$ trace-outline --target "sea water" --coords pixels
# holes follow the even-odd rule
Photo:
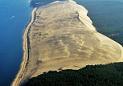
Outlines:
[[[22,38],[24,30],[30,19],[31,15],[32,8],[30,6],[29,0],[0,0],[0,86],[10,86],[10,84],[14,78],[19,69],[21,61],[22,61]]]
[[[123,45],[123,0],[76,0],[79,4],[85,6],[89,12],[88,15],[91,19],[93,22],[93,23],[97,30],[98,31],[103,34],[118,42],[122,45]]]
[[[22,38],[24,30],[29,22],[31,17],[32,7],[38,7],[38,6],[47,4],[51,2],[56,1],[54,0],[13,0],[0,0],[0,62],[0,86],[10,86],[10,85],[19,69],[21,61],[22,61],[22,54],[23,56],[22,45],[23,41]],[[86,7],[89,12],[88,15],[92,20],[94,25],[97,28],[97,32],[98,31],[103,34],[122,44],[123,44],[123,1],[121,0],[76,0],[77,3]]]

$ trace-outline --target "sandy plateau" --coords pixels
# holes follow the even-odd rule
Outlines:
[[[22,62],[20,70],[12,85],[13,86],[18,86],[25,81],[32,77],[34,77],[45,72],[47,72],[53,70],[58,70],[56,71],[67,69],[78,69],[83,67],[87,65],[100,64],[104,64],[116,62],[122,62],[123,60],[123,49],[121,45],[96,31],[96,29],[93,25],[91,20],[87,15],[88,11],[82,6],[77,4],[76,2],[70,1],[57,1],[38,8],[32,12],[32,20],[26,29],[23,37],[24,37],[23,47],[24,51],[23,62]]]

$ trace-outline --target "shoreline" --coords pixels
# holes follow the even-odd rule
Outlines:
[[[29,30],[31,25],[32,25],[33,22],[35,17],[35,13],[37,9],[38,8],[34,8],[32,11],[31,16],[31,18],[27,26],[24,31],[23,36],[23,47],[22,45],[23,49],[23,54],[22,61],[20,65],[20,69],[19,69],[17,74],[16,75],[16,76],[11,85],[12,86],[19,86],[21,81],[23,78],[24,73],[26,65],[28,61],[28,42],[27,44],[28,38],[27,40],[28,30]]]

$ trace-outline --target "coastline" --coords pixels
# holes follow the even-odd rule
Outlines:
[[[16,76],[11,85],[12,86],[19,86],[20,82],[23,78],[24,73],[26,65],[28,61],[28,42],[27,44],[28,38],[27,40],[28,30],[29,30],[31,25],[33,22],[35,17],[35,13],[37,9],[38,8],[35,8],[32,10],[31,19],[29,23],[25,29],[24,33],[23,34],[23,54],[22,61],[20,65],[20,68]]]

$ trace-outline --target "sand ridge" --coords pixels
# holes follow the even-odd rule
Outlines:
[[[34,20],[34,18],[35,12],[37,8],[34,8],[32,12],[32,17],[29,23],[24,32],[23,37],[23,58],[22,62],[20,66],[20,69],[16,76],[16,77],[13,82],[11,86],[19,86],[19,84],[21,81],[24,75],[26,64],[27,66],[28,56],[28,50],[27,37],[28,30],[33,22]]]

